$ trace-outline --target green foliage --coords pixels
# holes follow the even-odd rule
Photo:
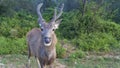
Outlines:
[[[120,31],[120,25],[116,24],[114,23],[116,22],[112,22],[101,20],[100,20],[102,25],[101,30],[101,32],[108,33],[112,34],[119,42],[120,40],[120,33],[119,35]]]
[[[0,37],[0,54],[26,54],[27,52],[26,53],[27,47],[25,44],[25,42],[26,42],[24,38],[19,38],[13,39],[2,37]]]
[[[106,52],[111,50],[111,47],[115,47],[114,48],[120,47],[118,44],[119,43],[111,34],[101,33],[100,32],[98,33],[85,34],[81,34],[79,38],[74,39],[73,42],[78,48],[84,51],[106,51]]]
[[[62,47],[60,43],[57,43],[56,47],[57,57],[60,58],[64,58],[64,57],[66,54],[66,50]]]
[[[72,39],[78,36],[80,32],[79,31],[79,27],[80,29],[79,24],[80,24],[79,21],[78,16],[81,17],[77,14],[80,12],[76,11],[72,11],[68,13],[64,13],[63,16],[63,22],[61,24],[59,30],[58,28],[58,33],[57,33],[59,37],[60,35],[60,38],[64,37],[62,38]],[[73,13],[74,12],[76,13]],[[66,26],[67,26],[67,27],[66,28]],[[62,33],[59,33],[60,32]],[[76,36],[75,37],[75,35],[76,35]]]
[[[31,29],[36,26],[37,22],[36,20],[38,19],[33,16],[29,14],[28,16],[27,14],[23,12],[21,13],[16,13],[13,18],[7,17],[0,17],[1,22],[0,25],[1,26],[0,29],[0,36],[10,37],[15,31],[16,33],[16,37],[19,37],[20,38],[26,35],[27,32]]]
[[[76,58],[81,58],[85,57],[85,53],[81,50],[76,50],[76,52],[75,52],[71,54],[70,54],[69,58],[78,59]]]
[[[63,21],[61,25],[60,24],[60,29],[58,31],[62,33],[58,33],[58,36],[61,38],[65,38],[73,42],[73,46],[74,45],[80,49],[84,51],[106,51],[106,52],[111,50],[112,47],[112,49],[115,48],[120,48],[119,43],[120,35],[119,37],[120,29],[120,25],[116,24],[114,23],[116,22],[106,21],[97,16],[95,16],[91,14],[89,14],[89,13],[83,16],[82,17],[79,11],[74,11],[74,14],[73,11],[72,11],[68,13],[66,13],[63,15],[67,17],[67,19],[63,17],[64,20]]]

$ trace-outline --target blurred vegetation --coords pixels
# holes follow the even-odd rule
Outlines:
[[[84,52],[88,51],[107,52],[118,49],[120,48],[120,25],[119,23],[120,19],[119,14],[120,16],[120,6],[119,8],[120,3],[119,0],[0,0],[0,54],[15,54],[17,53],[22,54],[26,54],[27,52],[27,47],[25,37],[27,32],[33,28],[35,27],[39,27],[37,22],[36,7],[38,3],[43,2],[44,4],[42,10],[43,18],[44,16],[45,20],[49,21],[53,15],[54,6],[59,6],[59,4],[63,2],[65,5],[64,12],[61,18],[63,19],[63,20],[58,30],[56,30],[56,33],[59,40],[63,40],[66,39],[71,42],[73,46],[76,47],[76,52],[71,54],[70,57],[75,58],[81,58],[85,56]],[[58,57],[62,58],[66,52],[66,50],[60,46],[63,44],[59,43],[58,43],[56,47],[57,49],[57,53]]]

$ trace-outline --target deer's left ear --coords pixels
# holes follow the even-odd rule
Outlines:
[[[54,27],[56,29],[58,29],[59,26],[62,20],[63,19],[60,19],[56,21]]]

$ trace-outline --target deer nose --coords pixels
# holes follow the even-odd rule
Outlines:
[[[47,44],[51,42],[51,38],[47,37],[45,37],[45,41],[44,39],[45,43],[47,43]]]

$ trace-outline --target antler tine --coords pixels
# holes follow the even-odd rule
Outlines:
[[[56,17],[57,11],[55,7],[54,11],[54,15],[52,21],[55,21],[56,19]]]
[[[40,3],[37,7],[37,13],[39,17],[40,22],[42,22],[44,20],[40,11],[41,7],[42,7],[43,3]]]
[[[56,18],[57,19],[61,16],[63,12],[64,4],[62,4],[60,10],[60,11]]]
[[[52,21],[53,22],[57,20],[62,14],[63,12],[64,4],[62,4],[60,8],[59,14],[57,16],[57,11],[55,7],[54,11],[54,15]]]

